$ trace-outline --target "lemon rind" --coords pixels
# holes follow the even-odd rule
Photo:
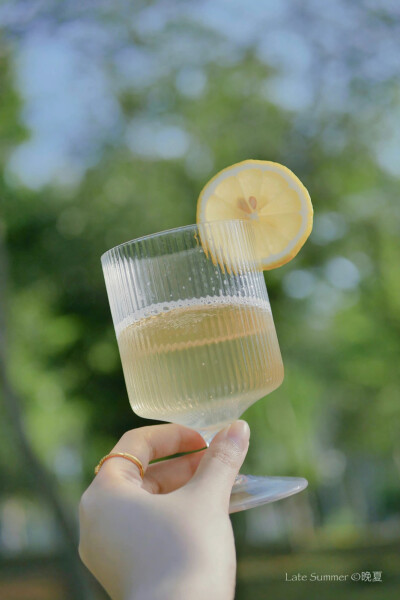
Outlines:
[[[280,267],[292,260],[298,253],[308,238],[311,232],[313,224],[313,209],[310,196],[308,191],[296,175],[289,169],[285,166],[272,161],[266,161],[254,159],[248,159],[237,163],[223,169],[214,175],[202,189],[199,196],[197,206],[196,219],[197,223],[205,222],[205,208],[208,201],[204,201],[205,191],[209,197],[213,194],[223,174],[229,171],[229,176],[234,176],[245,168],[256,169],[276,171],[283,175],[289,186],[302,196],[304,201],[299,212],[303,220],[302,226],[294,238],[290,242],[285,249],[279,253],[270,255],[269,257],[259,259],[259,270],[269,270]]]

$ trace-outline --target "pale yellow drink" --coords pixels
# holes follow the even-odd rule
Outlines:
[[[118,340],[129,398],[133,410],[142,417],[179,423],[199,430],[218,429],[240,416],[247,407],[279,386],[283,379],[283,365],[269,305],[266,301],[243,302],[236,298],[209,298],[206,304],[196,300],[188,300],[183,306],[161,305],[157,314],[126,325],[119,333]]]

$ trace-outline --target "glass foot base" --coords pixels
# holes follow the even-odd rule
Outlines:
[[[238,475],[232,490],[229,512],[233,513],[252,508],[264,504],[273,502],[293,495],[305,489],[308,484],[307,480],[303,478],[287,477],[258,477],[254,476]]]

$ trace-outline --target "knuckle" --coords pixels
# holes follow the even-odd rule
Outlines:
[[[90,494],[87,489],[86,492],[83,494],[79,504],[79,532],[80,536],[79,538],[78,553],[82,562],[87,566],[88,558],[87,542],[88,534],[92,525],[90,524],[92,512],[89,507],[92,503],[90,496]]]
[[[151,426],[145,426],[141,428],[140,429],[140,433],[143,439],[146,443],[150,445],[152,437],[153,429]]]
[[[144,426],[142,427],[128,430],[121,436],[120,441],[127,445],[128,449],[136,439],[137,440],[138,435],[143,437],[147,441],[149,436],[151,433],[152,426]]]
[[[93,493],[91,485],[83,494],[80,500],[79,505],[79,519],[81,524],[85,523],[89,523],[95,516],[96,509],[98,504],[96,498],[97,495]]]
[[[78,553],[82,562],[85,564],[87,563],[87,556],[84,542],[81,537],[79,542],[78,551]]]
[[[91,545],[93,544],[87,534],[82,535],[79,541],[78,550],[78,554],[83,564],[91,571],[92,563],[93,559]]]
[[[139,444],[140,446],[145,445],[151,449],[152,445],[151,443],[154,426],[145,426],[139,428],[130,430],[125,432],[121,437],[118,444],[118,447],[121,447],[122,451],[128,452],[133,451]]]
[[[135,430],[130,430],[128,431],[127,431],[121,436],[120,441],[121,442],[129,448],[129,446],[132,440],[132,436],[134,435]]]
[[[80,517],[84,517],[85,513],[89,512],[88,511],[88,507],[91,502],[90,493],[90,488],[88,488],[83,494],[80,500],[79,505],[79,513]]]

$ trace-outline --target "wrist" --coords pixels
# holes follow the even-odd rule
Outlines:
[[[124,600],[186,600],[190,597],[190,600],[203,600],[208,597],[208,600],[233,600],[234,596],[234,583],[225,587],[221,586],[220,582],[216,582],[215,588],[212,582],[196,578],[193,579],[187,578],[183,582],[181,578],[175,581],[171,580],[170,581],[139,588],[132,591]]]

